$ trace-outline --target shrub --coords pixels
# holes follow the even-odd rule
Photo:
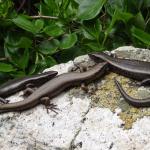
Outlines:
[[[0,0],[0,43],[1,41],[0,50],[0,77],[6,79],[6,78],[22,76],[39,72],[46,68],[58,63],[65,62],[79,55],[86,54],[93,51],[102,51],[106,49],[109,50],[125,45],[133,45],[133,46],[149,48],[150,44],[150,0],[141,0],[137,1],[133,0],[84,0],[45,0],[41,1],[33,0],[21,0],[23,1],[15,0]]]

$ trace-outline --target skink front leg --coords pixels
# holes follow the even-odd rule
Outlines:
[[[50,102],[52,100],[48,97],[42,97],[40,100],[42,104],[44,104],[47,110],[47,113],[49,113],[48,109],[49,110],[50,110],[56,113],[57,114],[59,113],[55,110],[59,110],[60,109],[56,107],[58,106]]]
[[[85,72],[87,71],[87,67],[85,65],[81,64],[79,64],[81,65],[77,64],[73,61],[74,66],[78,69],[79,69],[80,73]],[[85,83],[81,83],[81,86],[80,86],[82,90],[86,92],[87,94],[88,92],[88,87]]]

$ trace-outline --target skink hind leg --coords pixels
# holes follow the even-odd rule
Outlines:
[[[23,96],[26,97],[32,94],[37,88],[34,84],[30,83],[29,82],[26,86],[26,88],[23,92]]]
[[[32,94],[37,88],[26,88],[23,92],[23,96],[26,97]]]
[[[47,110],[47,113],[49,113],[48,109],[49,110],[50,110],[56,113],[57,114],[59,113],[55,110],[59,110],[60,109],[56,107],[58,106],[50,102],[50,98],[48,97],[44,97],[40,99],[42,104],[44,104]]]

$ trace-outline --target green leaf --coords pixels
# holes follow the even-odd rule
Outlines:
[[[147,33],[142,30],[135,27],[132,27],[131,31],[133,36],[141,41],[146,44],[150,46],[150,34]]]
[[[18,42],[17,44],[16,42],[16,47],[23,48],[30,48],[32,45],[32,40],[26,37],[21,37],[19,41]]]
[[[143,4],[145,8],[146,8],[150,7],[150,0],[143,0],[144,2],[143,3],[145,4]]]
[[[44,4],[40,3],[42,4],[41,7],[41,13],[44,15],[50,15],[57,16],[59,11],[59,8],[57,3],[61,3],[59,1],[49,0],[44,0],[45,4],[43,3]]]
[[[104,47],[100,46],[98,43],[94,42],[87,42],[89,43],[85,44],[87,46],[91,49],[95,51],[100,51],[104,50]]]
[[[140,12],[134,17],[133,22],[133,24],[137,27],[143,29],[145,29],[145,21],[143,17],[141,12]]]
[[[46,63],[47,67],[50,67],[57,64],[56,60],[52,57],[51,56],[47,56],[49,57],[46,57]]]
[[[124,11],[125,6],[126,8],[125,1],[123,0],[108,0],[106,4],[105,3],[105,8],[107,13],[112,16],[114,15],[114,11],[117,9],[121,9],[119,10]]]
[[[9,10],[12,6],[13,8],[13,1],[9,0],[1,0],[0,3],[0,18],[4,18],[9,14]]]
[[[4,63],[0,63],[0,72],[10,72],[15,71],[15,70],[12,65]]]
[[[88,31],[83,28],[82,30],[83,32],[84,37],[88,39],[92,40],[96,39],[89,33],[88,32]]]
[[[36,27],[32,22],[25,17],[21,15],[18,15],[18,17],[14,19],[11,20],[19,27],[34,34],[36,33],[38,29]]]
[[[18,71],[11,73],[11,77],[12,76],[15,78],[25,77],[26,75],[24,71]]]
[[[93,37],[98,40],[100,32],[101,32],[102,28],[101,24],[100,23],[99,19],[95,20],[97,21],[92,20],[90,21],[86,21],[82,24],[85,26],[83,26],[86,32],[88,32],[88,34],[89,34]]]
[[[57,49],[59,46],[59,41],[55,39],[53,39],[49,41],[48,40],[41,42],[40,46],[39,47],[39,51],[42,53],[48,55],[46,54],[51,54],[55,53]]]
[[[54,37],[62,35],[64,32],[62,28],[57,25],[53,24],[48,26],[47,25],[44,29],[44,32],[48,35]]]
[[[20,65],[23,70],[26,68],[27,68],[29,60],[29,50],[28,49],[24,49],[26,50],[24,51],[22,59],[20,59]]]
[[[97,16],[100,12],[103,6],[106,2],[106,0],[82,0],[79,5],[78,14],[79,19],[84,20],[89,20]]]
[[[13,54],[12,56],[11,54],[12,62],[13,64],[18,65],[16,66],[24,71],[28,64],[29,60],[29,50],[27,49],[25,49],[23,53],[23,55],[18,54],[18,55]]]
[[[108,35],[112,32],[113,28],[113,27],[116,22],[117,21],[121,20],[122,21],[125,23],[127,23],[132,17],[133,19],[133,15],[130,13],[123,12],[118,9],[116,9],[112,18],[111,22],[109,26],[105,31],[105,37],[103,41],[103,44],[107,38]]]
[[[79,0],[73,0],[77,3],[80,4],[81,1]]]
[[[68,34],[64,36],[60,44],[60,48],[63,49],[67,49],[73,47],[77,41],[77,37],[76,33],[71,33],[73,34]]]
[[[42,29],[44,25],[44,21],[40,19],[38,19],[35,21],[35,25],[38,30],[38,32]]]
[[[30,48],[32,46],[32,42],[31,39],[30,39],[26,37],[17,36],[16,34],[16,36],[13,34],[8,34],[6,38],[5,39],[5,45],[4,43],[5,47],[5,48],[9,49],[11,52],[15,52],[18,48]]]
[[[116,20],[121,20],[125,23],[127,23],[132,17],[133,19],[133,15],[132,14],[127,12],[123,12],[118,9],[117,11],[116,9],[116,13],[115,16]]]

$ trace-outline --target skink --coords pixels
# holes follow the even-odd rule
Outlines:
[[[55,75],[56,77],[57,73],[56,71],[51,71],[47,72],[35,75],[30,76],[17,79],[14,79],[7,82],[0,86],[0,97],[5,98],[21,90],[25,89],[27,84],[33,84],[35,86],[39,86],[43,84],[54,77]]]
[[[65,73],[61,75],[57,76],[51,80],[47,82],[40,87],[32,94],[26,99],[22,101],[18,102],[0,105],[0,111],[1,113],[5,112],[16,111],[22,111],[33,107],[40,103],[47,105],[47,108],[49,108],[50,103],[50,99],[56,96],[65,89],[69,87],[79,85],[82,83],[88,83],[94,80],[103,76],[106,72],[108,65],[109,64],[105,62],[96,65],[91,69],[85,72],[81,73]]]
[[[145,84],[148,82],[149,82],[150,74],[150,62],[139,61],[137,60],[132,60],[117,58],[116,57],[114,58],[102,52],[97,53],[89,54],[89,57],[95,60],[96,62],[105,61],[109,63],[111,71],[115,72],[120,74],[140,81],[146,79],[145,82],[142,83]]]
[[[116,86],[120,92],[123,98],[130,104],[135,107],[150,107],[150,97],[148,98],[143,99],[139,99],[133,98],[126,93],[119,82],[115,79],[114,81]]]

